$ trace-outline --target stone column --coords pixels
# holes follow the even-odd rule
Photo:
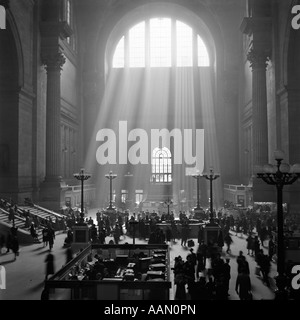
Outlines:
[[[45,66],[47,73],[47,96],[46,119],[46,171],[45,182],[57,182],[62,180],[61,173],[61,90],[61,69],[65,62],[65,56],[59,51],[55,53],[50,53],[43,56],[43,63]]]
[[[45,171],[45,178],[40,187],[40,205],[53,210],[58,211],[65,201],[65,197],[66,185],[61,176],[62,159],[61,130],[61,71],[66,59],[62,53],[63,47],[62,41],[72,35],[73,31],[67,21],[67,17],[60,0],[53,0],[49,1],[44,1],[41,5],[41,9],[43,18],[40,24],[41,42],[41,61],[45,68],[47,73],[46,110],[46,148]]]
[[[259,164],[262,165],[268,163],[268,132],[267,109],[267,99],[266,76],[266,70],[268,59],[269,59],[268,54],[266,51],[251,48],[247,56],[251,66],[252,70],[252,123],[253,159],[253,164],[255,165]]]
[[[252,136],[251,138],[253,147],[252,154],[252,172],[254,175],[254,165],[264,165],[269,163],[268,123],[267,100],[266,68],[271,55],[272,45],[271,41],[272,37],[272,23],[270,2],[267,0],[252,0],[249,4],[249,17],[244,18],[240,28],[243,33],[247,35],[244,46],[248,60],[252,70]],[[269,201],[276,202],[276,193],[274,189],[253,175],[253,202]]]
[[[58,211],[63,203],[64,199],[62,189],[65,185],[61,176],[61,94],[61,70],[66,60],[63,54],[57,49],[42,53],[42,62],[44,65],[47,72],[47,85],[46,116],[46,169],[44,182],[41,184],[40,193],[40,205],[52,210]]]

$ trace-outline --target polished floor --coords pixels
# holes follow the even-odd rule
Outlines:
[[[5,249],[0,256],[0,265],[4,266],[6,271],[6,290],[0,290],[0,300],[40,300],[45,276],[45,259],[49,249],[44,247],[42,243],[38,243],[27,246],[21,246],[20,250],[20,254],[15,261],[13,252],[5,254]],[[247,255],[246,242],[246,236],[240,234],[237,236],[232,231],[233,244],[231,248],[233,252],[229,255],[231,268],[231,279],[230,281],[229,300],[240,300],[235,291],[235,285],[237,274],[237,270],[236,257],[241,249],[249,262],[253,296],[253,300],[272,300],[274,297],[274,277],[276,273],[276,264],[272,263],[270,275],[270,288],[264,285],[261,278],[256,276],[254,272],[256,264],[253,257]],[[65,263],[66,259],[66,250],[62,245],[67,234],[59,232],[56,236],[53,251],[56,271],[60,269]],[[189,248],[181,246],[180,241],[170,244],[170,253],[171,267],[173,266],[175,257],[181,255],[184,260],[186,256],[189,252]],[[129,237],[125,236],[121,238],[120,243],[132,243],[133,240]],[[170,300],[174,300],[175,290],[174,284],[170,291]],[[90,210],[88,216],[95,218],[96,210]],[[136,243],[146,243],[144,240],[136,239]],[[195,238],[195,245],[194,250],[196,251],[198,245]],[[171,279],[173,284],[173,274],[171,271]],[[107,237],[107,243],[111,238]]]

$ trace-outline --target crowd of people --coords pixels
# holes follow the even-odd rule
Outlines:
[[[174,272],[174,284],[176,285],[175,300],[227,300],[229,295],[229,282],[231,278],[230,258],[222,259],[220,252],[212,255],[203,252],[203,242],[195,254],[191,247],[190,252],[186,257],[186,261],[183,260],[181,256],[176,256],[173,270]]]
[[[174,283],[176,287],[175,299],[180,300],[184,300],[188,299],[195,300],[227,300],[229,296],[229,284],[232,279],[230,261],[229,255],[224,255],[220,252],[215,251],[211,251],[208,245],[201,241],[198,246],[196,253],[193,252],[193,248],[190,249],[190,253],[186,256],[186,261],[183,260],[181,256],[175,257],[174,268]],[[249,263],[243,251],[239,251],[236,261],[237,265],[237,276],[235,280],[235,290],[241,300],[250,300],[253,298],[252,293],[252,285],[250,275]],[[271,266],[271,261],[268,254],[265,254],[262,248],[258,246],[257,251],[254,251],[253,256],[257,264],[254,276],[260,276],[263,282],[266,286],[270,287],[269,275]]]
[[[50,215],[47,217],[43,217],[31,212],[31,208],[29,209],[20,208],[19,206],[12,201],[9,201],[5,199],[0,199],[0,207],[10,214],[8,214],[8,219],[13,225],[17,217],[21,218],[24,222],[24,229],[31,229],[33,224],[35,229],[36,229],[48,226],[49,222],[51,223],[52,227],[56,230],[66,230],[66,224],[67,216],[60,216],[62,217],[56,216],[54,220]],[[26,204],[29,203],[25,201]],[[34,205],[32,203],[31,207]]]
[[[276,215],[270,211],[260,211],[259,215],[254,209],[249,209],[234,217],[229,212],[214,212],[214,219],[221,228],[220,233],[221,237],[217,241],[217,248],[204,243],[202,230],[199,229],[197,249],[194,253],[192,247],[184,262],[181,256],[176,257],[174,265],[174,283],[176,287],[176,299],[184,300],[189,298],[193,300],[227,300],[229,295],[229,285],[231,278],[231,271],[229,255],[231,255],[231,246],[233,242],[232,235],[239,236],[244,235],[246,243],[246,255],[254,259],[257,265],[254,273],[261,278],[265,286],[270,286],[269,274],[271,267],[271,262],[276,262],[276,244],[273,237],[276,232]],[[85,217],[85,221],[90,228],[90,241],[94,243],[105,244],[107,237],[112,237],[111,243],[118,244],[122,235],[137,236],[141,239],[147,240],[149,244],[171,244],[178,239],[183,247],[189,247],[187,243],[189,238],[189,227],[192,217],[187,213],[179,212],[180,230],[175,220],[174,213],[142,212],[130,217],[129,213],[117,212],[113,215],[109,215],[99,210],[96,215],[96,222],[90,217]],[[247,300],[252,299],[249,263],[241,250],[236,260],[238,267],[235,288],[241,300]],[[73,226],[81,220],[80,211],[69,208],[62,220],[66,233],[65,246],[69,249],[73,239]],[[48,221],[46,226],[42,225],[42,236],[43,246],[52,250],[55,237],[55,228],[56,222]],[[11,231],[7,237],[0,235],[0,254],[5,246],[7,251],[12,250],[17,258],[19,247]],[[291,233],[297,229],[294,217],[286,216],[285,221],[285,233]],[[31,218],[29,228],[33,238],[37,238],[35,217],[25,212],[23,216]],[[169,227],[162,229],[157,225],[165,221]],[[66,261],[70,261],[72,254],[67,250],[69,257]],[[10,212],[19,210],[14,207],[10,207]],[[223,245],[227,245],[223,253],[222,251]],[[135,220],[136,224],[131,224],[131,220]],[[265,254],[263,249],[267,249],[267,254]],[[13,213],[9,218],[13,219]],[[48,264],[48,260],[44,261]]]

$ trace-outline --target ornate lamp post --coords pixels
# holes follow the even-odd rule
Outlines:
[[[196,212],[201,212],[200,201],[200,181],[201,175],[198,170],[197,173],[198,174],[192,175],[197,181],[197,204],[195,208],[194,209],[195,214]]]
[[[125,201],[125,210],[128,209],[132,209],[132,205],[134,201],[133,200],[134,197],[132,188],[133,188],[132,184],[133,174],[128,171],[128,173],[124,175],[125,181],[125,189],[129,190],[128,191],[128,197]]]
[[[89,179],[92,176],[89,174],[85,173],[83,168],[82,168],[79,173],[72,174],[76,179],[81,181],[81,203],[80,224],[84,224],[84,181]]]
[[[282,151],[278,150],[274,152],[274,157],[277,163],[276,165],[268,164],[261,166],[256,166],[255,170],[257,174],[257,178],[261,179],[268,184],[276,186],[277,194],[277,273],[278,273],[275,279],[276,281],[277,290],[275,292],[275,299],[279,300],[288,299],[286,288],[287,283],[285,273],[285,254],[284,239],[284,235],[283,204],[283,187],[286,185],[290,185],[294,183],[300,176],[300,164],[296,164],[291,167],[290,165],[282,162],[284,155]]]
[[[214,173],[213,169],[211,167],[209,174],[202,174],[203,177],[210,181],[210,224],[214,224],[213,207],[213,193],[212,182],[218,178],[219,176],[220,178],[220,174]]]
[[[169,199],[164,202],[165,204],[166,206],[167,204],[168,212],[168,217],[170,213],[170,205],[174,204],[173,203],[173,201]]]
[[[108,206],[107,211],[114,212],[115,210],[115,209],[112,204],[113,202],[112,184],[112,180],[116,178],[117,176],[117,175],[112,173],[112,171],[110,171],[109,174],[106,174],[105,177],[110,180],[110,195],[109,208]]]

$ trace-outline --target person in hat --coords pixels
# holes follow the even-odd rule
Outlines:
[[[197,263],[197,257],[195,253],[194,254],[194,249],[192,248],[191,247],[189,251],[191,252],[187,255],[191,257],[191,260],[194,266],[195,267]]]
[[[227,247],[226,253],[231,253],[231,247],[230,249],[232,242],[233,244],[233,241],[229,233],[227,233],[224,239],[225,243],[226,243]]]
[[[195,265],[192,259],[192,255],[190,253],[188,256],[187,254],[186,260],[184,263],[183,268],[184,274],[187,280],[188,290],[189,294],[191,294],[191,292],[193,289],[193,288],[195,281]]]
[[[19,254],[19,243],[18,236],[16,235],[12,235],[11,242],[11,248],[14,254],[14,260],[16,260],[16,258]]]
[[[206,259],[207,251],[207,247],[202,239],[201,243],[200,243],[196,254],[198,263],[197,264],[197,273],[198,273],[205,269]]]
[[[225,289],[228,297],[230,295],[229,292],[229,285],[231,277],[231,267],[229,263],[230,263],[230,258],[227,257],[225,260],[225,264],[223,265],[224,283]]]
[[[120,238],[120,232],[118,223],[116,223],[113,234],[114,240],[116,245],[117,243],[118,245]]]
[[[38,235],[36,231],[35,223],[33,222],[32,221],[30,228],[30,233],[32,237],[35,241],[38,241]]]
[[[246,270],[243,267],[241,271],[238,275],[236,281],[235,289],[237,294],[239,295],[240,300],[248,300],[251,295],[251,287],[252,289],[250,277]]]

